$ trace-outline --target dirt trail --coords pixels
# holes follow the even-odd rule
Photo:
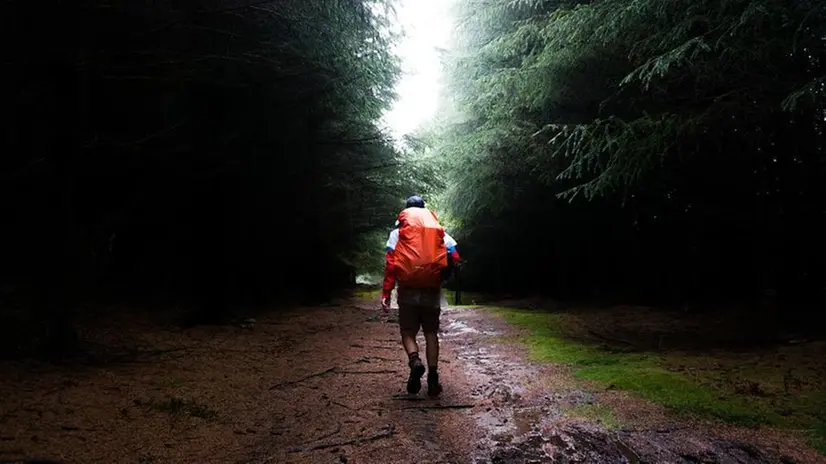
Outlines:
[[[29,364],[0,364],[0,461],[37,456],[73,462],[176,463],[537,463],[759,463],[822,462],[820,458],[778,438],[761,440],[762,450],[750,444],[749,434],[733,429],[710,429],[671,420],[660,409],[628,399],[631,421],[621,429],[607,430],[596,421],[566,416],[565,411],[601,400],[596,396],[575,386],[561,367],[528,363],[517,345],[497,342],[501,336],[514,335],[514,330],[484,310],[466,308],[446,309],[442,319],[442,361],[440,371],[445,390],[439,399],[394,399],[403,392],[407,373],[396,324],[377,320],[374,302],[343,302],[328,307],[302,308],[283,314],[258,317],[253,327],[200,328],[182,332],[163,331],[134,333],[131,343],[153,347],[159,354],[149,361],[102,366],[82,372],[45,370],[35,377]],[[184,398],[177,403],[159,402],[168,397]]]
[[[762,463],[815,462],[819,457],[782,455],[779,442],[775,449],[762,451],[747,442],[722,437],[668,419],[654,407],[640,416],[636,427],[610,431],[592,421],[566,417],[562,411],[598,402],[594,395],[571,385],[562,369],[530,364],[515,345],[496,343],[499,338],[515,331],[482,309],[447,308],[443,314],[441,374],[446,389],[439,400],[424,399],[424,391],[416,401],[392,399],[397,395],[402,396],[406,371],[395,324],[375,321],[360,324],[359,318],[370,319],[373,304],[356,306],[355,320],[342,334],[319,332],[304,341],[303,347],[319,355],[312,360],[313,368],[305,367],[293,377],[299,381],[277,389],[284,400],[290,398],[308,408],[297,420],[285,418],[284,427],[275,439],[267,437],[244,462],[263,462],[524,463],[556,462],[562,463]],[[336,356],[325,360],[323,344],[331,343],[326,352]]]

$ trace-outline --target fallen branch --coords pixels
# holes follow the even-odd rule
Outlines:
[[[336,373],[347,374],[396,374],[400,372],[391,370],[371,370],[363,371],[341,370],[337,370]]]
[[[336,367],[332,367],[322,371],[308,375],[297,380],[285,381],[281,382],[270,387],[270,391],[285,386],[296,384],[307,380],[313,378],[325,375],[330,373],[353,374],[398,374],[398,371],[390,370],[359,371],[344,370],[340,370]],[[361,358],[361,359],[350,364],[367,363],[371,362],[366,358]]]
[[[348,345],[351,347],[365,349],[378,349],[393,350],[397,350],[400,348],[397,346],[392,346],[368,345],[364,345],[355,344],[351,345]]]
[[[409,395],[394,395],[390,398],[393,400],[408,401],[424,401],[427,399],[422,397]]]
[[[370,360],[389,361],[394,362],[398,362],[401,360],[397,358],[389,358],[378,356],[367,356],[361,358],[354,363],[369,363],[373,362]]]
[[[476,405],[470,404],[458,404],[454,405],[429,405],[407,406],[402,407],[399,409],[417,409],[421,410],[430,409],[467,409],[472,408]]]
[[[290,381],[284,381],[277,384],[269,388],[272,390],[285,386],[299,383],[315,377],[318,377],[332,372],[336,370],[336,367],[332,367],[320,372],[315,373],[296,380]]]
[[[336,401],[332,401],[331,404],[337,405],[349,410],[353,410],[354,409],[350,407],[343,403]]]
[[[394,426],[390,425],[374,435],[367,437],[362,437],[350,440],[337,442],[320,444],[317,445],[293,448],[288,451],[292,453],[299,452],[306,452],[342,446],[353,445],[359,445],[384,438],[388,438],[394,435],[395,431]]]
[[[323,440],[337,434],[341,431],[342,425],[339,423],[334,431],[330,432],[315,439],[312,441],[317,442]]]

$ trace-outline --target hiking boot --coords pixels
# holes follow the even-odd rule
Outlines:
[[[425,368],[423,364],[419,358],[415,358],[410,361],[410,375],[407,384],[407,392],[410,394],[417,394],[421,389],[421,378],[425,372]]]
[[[428,396],[434,397],[439,395],[442,391],[442,387],[439,381],[438,373],[434,372],[428,372],[427,382],[428,384]]]

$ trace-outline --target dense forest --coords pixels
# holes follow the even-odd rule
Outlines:
[[[703,1],[613,0],[574,2],[547,0],[486,1],[458,0],[455,7],[456,27],[451,47],[444,53],[446,88],[439,119],[418,133],[424,153],[440,154],[446,174],[438,205],[450,216],[467,260],[465,282],[484,290],[541,292],[564,298],[619,298],[677,303],[732,300],[746,302],[766,298],[795,303],[825,303],[826,171],[824,128],[826,93],[826,7],[822,1]]]
[[[405,194],[423,188],[407,170],[406,156],[379,126],[380,117],[392,103],[400,66],[389,45],[396,40],[389,4],[367,0],[249,2],[241,0],[192,2],[114,2],[94,0],[58,3],[48,7],[28,1],[5,1],[0,8],[5,48],[1,67],[7,83],[3,88],[2,191],[1,305],[4,328],[46,316],[62,327],[79,304],[89,301],[192,302],[201,320],[218,317],[230,302],[275,298],[281,301],[321,301],[352,282],[353,271],[374,247],[373,233],[386,231]]]
[[[480,291],[542,293],[561,298],[602,298],[673,301],[753,299],[768,295],[795,302],[822,302],[826,285],[826,173],[824,125],[826,110],[826,12],[821,1],[606,0],[587,2],[544,0],[456,0],[454,40],[443,54],[445,86],[441,111],[433,121],[399,144],[382,128],[381,119],[393,102],[400,61],[390,50],[398,37],[391,0],[138,2],[130,3],[89,0],[48,5],[16,0],[2,3],[4,126],[1,151],[0,324],[19,334],[26,321],[52,321],[48,339],[66,337],[75,310],[84,302],[182,301],[193,304],[198,320],[214,320],[238,301],[321,302],[353,282],[356,270],[380,265],[383,239],[407,194],[423,193],[459,241],[466,263],[461,284]],[[21,346],[12,336],[7,347]]]

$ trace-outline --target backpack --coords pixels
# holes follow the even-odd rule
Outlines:
[[[399,239],[394,252],[395,258],[396,276],[400,286],[415,288],[441,288],[442,272],[448,265],[447,249],[444,242],[444,230],[433,212],[424,208],[413,207],[403,210],[399,215]]]

